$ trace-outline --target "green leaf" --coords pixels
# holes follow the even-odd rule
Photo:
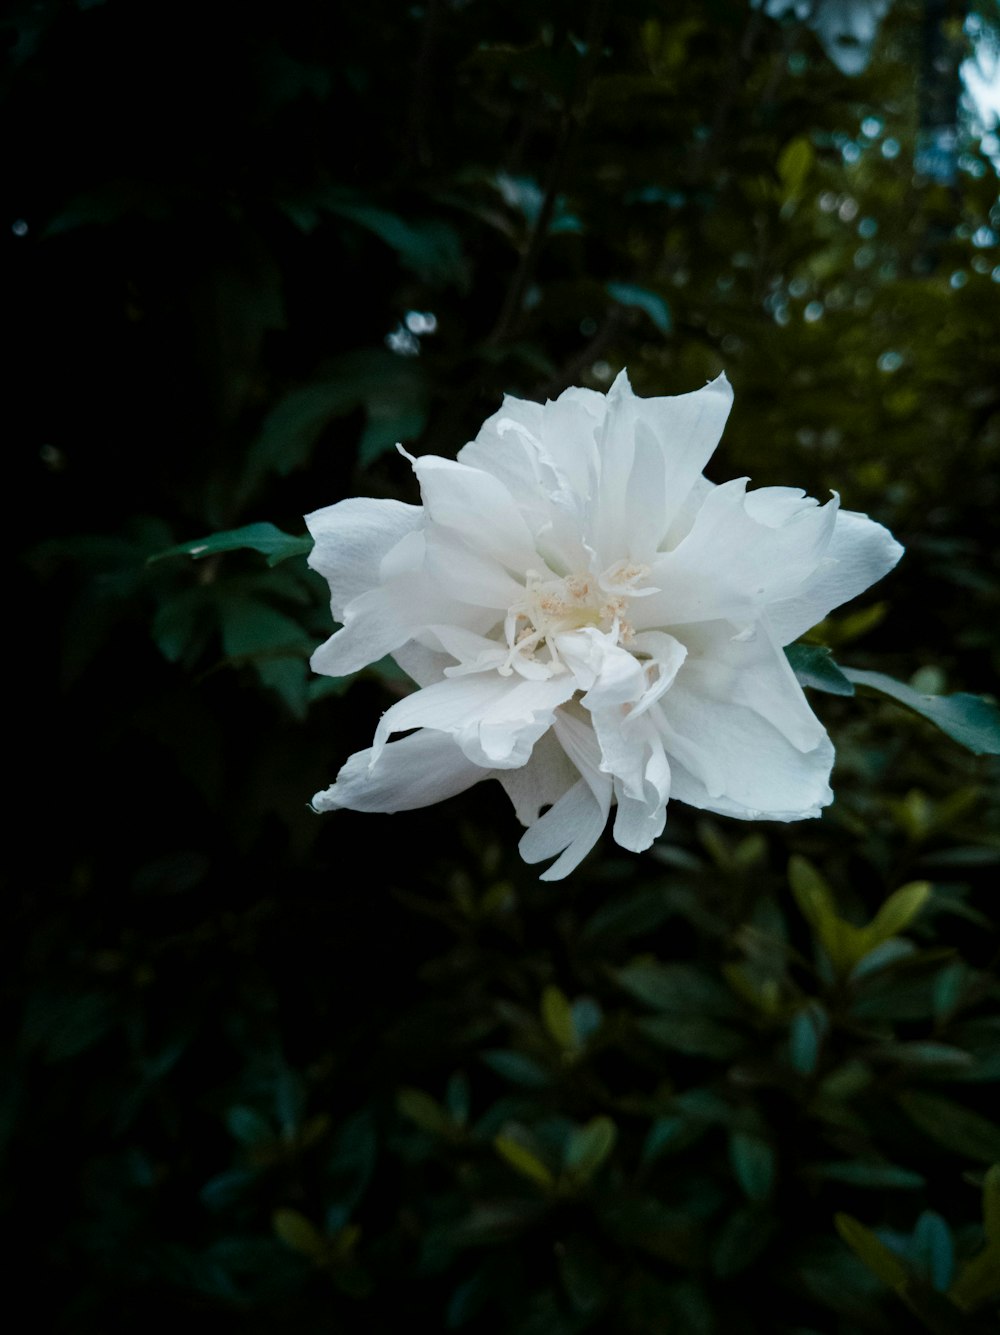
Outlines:
[[[826,1012],[820,1004],[813,1000],[797,1011],[792,1019],[789,1038],[790,1057],[793,1068],[800,1074],[806,1076],[814,1074],[818,1065],[820,1045],[827,1031],[829,1022]]]
[[[800,642],[785,647],[785,654],[800,684],[834,695],[853,696],[855,692],[853,684],[834,660],[830,648]]]
[[[949,1295],[956,1305],[965,1312],[972,1312],[1000,1294],[1000,1243],[991,1241],[981,1252],[963,1265]]]
[[[893,892],[880,908],[874,918],[862,931],[868,948],[872,949],[905,929],[919,913],[926,903],[931,893],[931,886],[928,881],[911,882]]]
[[[985,1174],[983,1185],[983,1220],[986,1236],[992,1242],[1000,1245],[1000,1163],[994,1163]]]
[[[577,1180],[586,1183],[591,1179],[611,1152],[617,1140],[617,1129],[612,1119],[606,1116],[597,1116],[581,1128],[574,1128],[565,1151],[564,1163],[566,1170]]]
[[[265,556],[270,567],[291,557],[310,552],[314,541],[308,534],[298,537],[285,533],[270,522],[258,522],[183,543],[149,557],[148,564],[170,557],[184,555],[200,560],[216,554],[238,550],[253,550]]]
[[[517,1172],[547,1190],[552,1190],[555,1186],[555,1178],[546,1165],[530,1150],[518,1140],[508,1135],[499,1135],[494,1140],[494,1147],[499,1155]]]
[[[1000,707],[984,697],[963,693],[939,696],[922,694],[882,673],[845,668],[843,672],[851,682],[888,697],[933,723],[947,735],[977,755],[1000,755]]]
[[[399,1112],[431,1135],[447,1137],[453,1137],[455,1128],[451,1118],[444,1108],[426,1092],[417,1088],[405,1087],[398,1092],[396,1101]]]
[[[737,1131],[730,1136],[729,1145],[730,1160],[737,1180],[750,1201],[760,1203],[766,1200],[772,1192],[775,1172],[775,1156],[772,1146],[760,1137]]]
[[[268,655],[298,654],[302,660],[314,641],[299,623],[270,604],[248,596],[234,596],[220,600],[219,609],[223,649],[227,658],[242,660]]]
[[[955,1046],[932,1042],[913,1041],[915,1042],[896,1042],[871,1050],[871,1057],[907,1065],[948,1068],[959,1071],[972,1065],[973,1059],[969,1053]]]
[[[401,263],[429,283],[460,283],[464,276],[461,241],[458,232],[448,224],[436,219],[409,221],[390,211],[360,199],[338,198],[332,193],[320,201],[322,208],[370,232],[395,251]]]
[[[481,1054],[481,1061],[496,1073],[511,1082],[529,1088],[540,1088],[550,1085],[552,1077],[546,1067],[532,1057],[516,1051],[492,1049]]]
[[[709,1057],[719,1060],[732,1059],[743,1050],[744,1041],[741,1035],[717,1022],[707,1019],[669,1015],[643,1017],[637,1023],[637,1028],[653,1041],[664,1048],[692,1055]]]
[[[747,1204],[736,1208],[723,1225],[715,1241],[712,1251],[713,1269],[720,1278],[728,1278],[745,1270],[757,1259],[769,1243],[775,1231],[776,1221],[771,1213],[758,1204]]]
[[[275,1138],[275,1132],[268,1119],[254,1109],[243,1105],[238,1105],[229,1109],[226,1115],[226,1123],[230,1132],[239,1143],[249,1148],[273,1144]]]
[[[547,985],[543,992],[541,1003],[541,1016],[547,1032],[556,1044],[566,1052],[575,1052],[579,1046],[574,1022],[572,1006],[562,991],[554,985]]]
[[[862,930],[839,918],[835,911],[832,891],[818,870],[801,855],[795,854],[790,858],[788,872],[792,892],[803,915],[810,924],[834,967],[840,973],[846,973],[864,953]]]
[[[607,1287],[603,1273],[601,1255],[594,1245],[581,1238],[574,1237],[557,1249],[556,1256],[561,1281],[572,1306],[577,1312],[590,1313],[598,1309],[607,1297]]]
[[[812,144],[806,136],[798,136],[787,143],[779,156],[777,166],[778,174],[785,189],[785,198],[796,198],[801,194],[815,158],[815,154]]]
[[[582,1047],[599,1030],[603,1021],[603,1013],[599,1004],[594,998],[587,996],[580,996],[572,1003],[571,1012],[572,1023],[577,1043]]]
[[[979,1254],[965,1263],[948,1295],[964,1311],[970,1312],[1000,1294],[1000,1164],[993,1164],[986,1172],[983,1184],[983,1218],[987,1244]]]
[[[647,315],[658,330],[666,336],[672,329],[672,321],[670,309],[664,298],[657,293],[638,285],[626,283],[610,282],[606,284],[606,292],[616,301],[622,305],[634,307],[642,310]]]
[[[283,477],[307,463],[321,433],[332,421],[363,407],[367,421],[359,447],[360,463],[367,464],[380,452],[418,436],[426,419],[427,378],[413,360],[401,358],[382,348],[363,348],[343,355],[326,365],[323,377],[291,390],[266,416],[257,439],[249,451],[240,495],[248,495],[271,472]]]
[[[285,1245],[306,1256],[316,1264],[321,1265],[329,1259],[329,1251],[326,1241],[312,1223],[298,1211],[288,1208],[279,1208],[272,1214],[272,1226],[275,1233]]]
[[[899,1094],[897,1100],[910,1119],[929,1137],[956,1154],[993,1164],[1000,1159],[1000,1128],[980,1114],[938,1096],[912,1091]]]
[[[950,1230],[945,1220],[934,1211],[926,1210],[919,1216],[913,1237],[913,1250],[932,1287],[936,1292],[945,1293],[950,1286],[954,1272],[954,1244]]]
[[[879,1189],[889,1188],[914,1189],[924,1186],[926,1180],[921,1174],[890,1163],[874,1162],[859,1160],[846,1160],[820,1163],[811,1166],[810,1173],[823,1180],[838,1182],[857,1187]]]
[[[869,1229],[854,1218],[844,1213],[838,1213],[834,1220],[837,1231],[843,1240],[868,1269],[885,1284],[896,1291],[901,1291],[908,1283],[909,1275],[903,1262]]]
[[[694,965],[678,963],[663,964],[651,959],[640,959],[613,972],[617,982],[635,998],[658,1010],[720,1018],[732,1018],[738,1014],[738,1009],[729,990],[708,972]]]

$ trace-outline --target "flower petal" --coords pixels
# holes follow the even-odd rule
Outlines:
[[[710,809],[778,819],[792,819],[814,815],[833,798],[828,782],[834,752],[825,731],[814,749],[802,752],[765,718],[745,705],[714,699],[688,687],[681,676],[654,709],[673,772],[673,796]],[[702,798],[695,802],[689,795],[693,787],[680,781],[676,760],[698,784]]]
[[[379,582],[379,567],[384,556],[408,534],[423,525],[422,508],[387,499],[351,498],[316,511],[304,517],[307,527],[314,540],[314,546],[308,557],[308,564],[326,579],[330,587],[334,619],[342,620],[345,606]]]
[[[800,751],[807,752],[818,746],[826,735],[824,727],[814,713],[783,651],[771,634],[766,616],[745,632],[734,635],[732,623],[705,623],[687,628],[688,656],[677,681],[706,701],[746,707],[768,722]]]
[[[754,517],[747,505],[746,479],[739,479],[716,487],[707,495],[688,535],[671,551],[659,556],[648,577],[658,592],[633,604],[633,622],[637,629],[672,627],[709,620],[730,619],[736,621],[755,618],[766,605],[799,595],[800,587],[814,574],[830,543],[838,511],[837,497],[821,507],[798,507],[778,526]]]
[[[496,772],[496,776],[513,804],[517,818],[524,826],[531,826],[538,821],[541,808],[553,805],[581,778],[579,772],[569,759],[553,733],[550,729],[535,745],[531,755],[525,766]]]
[[[484,552],[452,530],[431,523],[426,530],[426,572],[439,589],[459,601],[504,611],[524,595],[524,586],[513,578],[495,556]]]
[[[486,768],[509,768],[526,763],[534,744],[551,725],[555,708],[572,696],[575,686],[572,675],[564,673],[544,681],[489,674],[451,678],[423,689],[394,704],[382,717],[375,734],[373,752],[376,760],[391,733],[422,726],[450,734],[469,760]]]
[[[623,371],[609,390],[607,415],[601,440],[601,473],[599,494],[593,498],[591,541],[605,563],[625,553],[645,562],[656,551],[717,446],[732,404],[732,389],[724,374],[701,389],[685,395],[636,398]]]
[[[585,628],[557,635],[555,639],[559,655],[573,673],[578,687],[587,691],[581,703],[588,709],[601,708],[638,700],[647,684],[643,668],[633,654],[616,643],[614,637],[593,627]]]
[[[421,731],[390,745],[373,761],[373,748],[353,754],[340,771],[335,783],[312,798],[313,809],[322,812],[340,808],[366,812],[389,812],[416,809],[451,797],[491,774],[468,760],[450,737],[440,732]]]
[[[529,828],[520,840],[519,850],[525,862],[536,863],[561,853],[557,860],[539,878],[544,881],[560,880],[574,870],[599,840],[607,819],[607,808],[600,803],[585,780],[581,778],[541,819]],[[608,782],[609,801],[611,786]]]
[[[904,550],[888,530],[865,515],[848,511],[840,511],[825,558],[794,597],[772,603],[768,610],[772,628],[779,644],[789,644],[822,620],[830,611],[855,597],[885,575],[896,565]]]
[[[347,675],[397,650],[429,624],[449,622],[482,632],[496,622],[496,611],[459,603],[446,595],[421,571],[400,576],[384,586],[372,588],[349,603],[343,612],[344,626],[314,652],[310,661],[313,671],[332,676]]]
[[[532,537],[524,518],[506,486],[490,474],[476,467],[434,456],[424,456],[411,461],[419,483],[428,519],[434,524],[453,530],[475,551],[491,557],[502,565],[523,575],[537,558]]]

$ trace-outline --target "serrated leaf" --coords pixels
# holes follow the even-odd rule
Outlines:
[[[800,684],[831,694],[841,696],[853,696],[855,692],[853,684],[834,660],[830,648],[804,643],[796,643],[785,647],[785,654]]]
[[[312,549],[313,539],[308,534],[297,537],[284,532],[271,522],[258,522],[182,543],[149,557],[148,564],[171,557],[185,555],[198,560],[217,554],[239,550],[253,550],[265,556],[270,567],[292,557],[307,553]]]
[[[983,697],[965,693],[938,696],[921,694],[909,686],[881,673],[844,667],[843,672],[851,682],[886,696],[935,724],[940,730],[976,755],[1000,755],[1000,708],[993,702]]]

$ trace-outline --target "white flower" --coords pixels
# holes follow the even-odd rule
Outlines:
[[[329,581],[334,616],[344,624],[312,657],[314,671],[341,677],[390,653],[420,687],[383,714],[370,749],[352,756],[313,807],[385,812],[423,807],[490,777],[500,780],[526,829],[519,850],[531,864],[560,855],[542,879],[566,876],[597,842],[613,806],[615,841],[634,852],[646,849],[663,830],[669,797],[730,817],[790,820],[817,815],[831,799],[832,745],[790,668],[781,648],[890,570],[903,551],[886,529],[867,518],[780,486],[748,491],[746,478],[715,486],[702,475],[729,414],[733,391],[724,375],[699,391],[675,397],[637,399],[623,371],[607,394],[572,388],[545,405],[509,398],[454,461],[432,456],[411,459],[424,504],[359,498],[347,500],[306,517],[315,544],[309,563]]]

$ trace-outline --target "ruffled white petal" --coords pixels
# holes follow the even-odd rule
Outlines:
[[[535,743],[552,724],[554,709],[572,696],[576,685],[569,673],[537,681],[488,673],[444,680],[417,692],[396,703],[383,715],[376,731],[373,752],[376,760],[391,733],[416,728],[428,728],[450,734],[469,760],[486,768],[510,768],[525,764]]]
[[[379,582],[379,567],[385,555],[408,534],[420,527],[424,518],[421,508],[387,499],[351,498],[305,516],[307,527],[315,542],[307,563],[326,579],[330,587],[332,612],[336,620],[342,620],[345,606]]]
[[[560,854],[556,862],[541,876],[541,880],[557,880],[570,873],[595,845],[606,825],[613,795],[613,781],[600,770],[600,753],[596,738],[585,711],[577,705],[569,705],[555,712],[552,734],[581,778],[522,837],[518,848],[525,860],[532,863]]]
[[[775,602],[768,609],[773,632],[781,645],[791,643],[823,619],[830,611],[860,594],[892,569],[903,554],[903,548],[886,528],[862,514],[840,510],[829,546],[821,563],[794,597]]]
[[[580,775],[557,740],[551,728],[536,744],[528,761],[521,767],[497,772],[496,776],[514,806],[517,819],[525,826],[532,826],[539,820],[541,808],[553,805],[580,779]]]
[[[459,604],[436,587],[424,572],[400,576],[385,586],[372,588],[350,602],[343,612],[344,626],[312,654],[311,663],[313,671],[332,676],[348,675],[397,650],[428,624],[445,621],[461,624],[473,630],[485,631],[496,621],[496,613],[470,604]]]
[[[672,550],[657,558],[649,577],[659,592],[635,604],[633,622],[637,628],[662,628],[709,620],[729,619],[738,621],[754,618],[766,606],[798,595],[803,584],[815,573],[831,542],[839,504],[836,497],[824,506],[801,506],[786,514],[782,523],[762,522],[747,505],[746,479],[739,479],[717,487],[707,495],[687,536]]]
[[[463,538],[470,548],[492,558],[507,569],[521,573],[530,567],[536,556],[531,534],[523,516],[506,486],[493,476],[475,467],[434,456],[425,456],[413,460],[413,469],[418,479],[427,516],[431,523],[452,530]]]
[[[642,666],[631,653],[617,644],[613,636],[590,626],[573,632],[556,636],[556,644],[560,657],[573,674],[578,688],[587,691],[581,702],[585,708],[593,710],[638,700],[645,687],[646,681]]]
[[[706,623],[687,629],[688,653],[681,680],[686,689],[695,692],[707,701],[747,707],[768,722],[800,751],[811,751],[825,738],[825,729],[813,712],[785,654],[772,635],[766,616],[745,630],[735,633],[732,623]]]
[[[601,443],[600,491],[592,498],[591,541],[603,560],[626,554],[647,562],[660,545],[717,446],[732,404],[732,389],[724,374],[699,391],[683,395],[642,399],[635,396],[623,371],[611,387]]]
[[[699,691],[699,682],[689,687],[682,675],[655,709],[666,751],[673,768],[673,794],[678,797],[691,788],[685,786],[675,760],[695,779],[706,797],[691,804],[777,819],[797,819],[815,815],[833,799],[828,782],[833,760],[833,750],[825,731],[812,749],[801,751],[773,724],[746,705],[717,700]]]
[[[523,595],[523,584],[516,581],[493,555],[484,553],[453,530],[431,525],[426,532],[425,568],[429,577],[441,591],[457,601],[495,609],[500,613]]]
[[[526,862],[533,864],[561,854],[539,879],[546,881],[561,879],[573,871],[597,843],[606,824],[610,805],[610,783],[607,804],[599,801],[589,784],[582,777],[540,820],[529,828],[519,841],[519,851]]]
[[[312,798],[312,807],[319,812],[345,808],[358,811],[387,813],[424,807],[458,794],[482,779],[490,777],[489,772],[469,761],[450,737],[440,732],[422,731],[387,746],[376,759],[371,748],[352,755],[340,771],[335,783]]]

